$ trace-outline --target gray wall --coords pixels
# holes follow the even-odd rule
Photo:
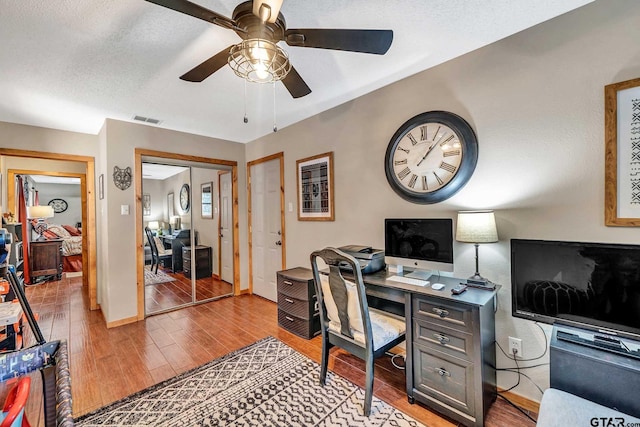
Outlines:
[[[480,246],[480,273],[503,286],[499,294],[496,329],[498,344],[507,349],[508,336],[522,337],[524,358],[539,356],[544,352],[544,338],[533,322],[511,317],[509,239],[528,238],[637,243],[640,239],[640,229],[604,227],[604,85],[640,76],[640,2],[631,0],[599,1],[449,62],[396,83],[248,144],[245,158],[249,161],[284,150],[285,156],[285,201],[296,206],[296,160],[333,150],[335,170],[335,222],[299,222],[295,210],[286,213],[288,267],[309,265],[308,253],[326,245],[363,244],[384,247],[383,220],[387,217],[455,217],[458,209],[495,209],[500,242]],[[464,117],[476,131],[479,143],[479,161],[470,182],[451,199],[435,205],[415,205],[397,197],[386,181],[383,163],[388,142],[397,128],[414,115],[431,110],[448,110]],[[455,243],[455,277],[467,277],[474,273],[474,250],[471,244]],[[540,393],[525,378],[515,392],[539,401]],[[542,387],[548,386],[548,366],[526,371]],[[516,374],[499,373],[499,386],[507,388],[516,382]],[[498,367],[514,367],[498,350]]]

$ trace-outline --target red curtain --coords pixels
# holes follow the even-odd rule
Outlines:
[[[17,176],[18,208],[18,220],[22,225],[23,258],[23,277],[25,283],[30,283],[29,258],[28,260],[30,236],[30,229],[27,217],[27,210],[23,180],[21,176]]]

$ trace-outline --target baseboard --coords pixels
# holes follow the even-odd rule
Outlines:
[[[107,322],[107,328],[112,328],[122,326],[127,324],[134,323],[138,321],[138,317],[137,316],[133,316],[131,317],[111,322]]]
[[[516,405],[522,409],[525,410],[536,413],[536,415],[539,411],[539,402],[534,401],[527,398],[518,394],[511,392],[505,392],[503,388],[498,387],[498,392],[503,396]]]

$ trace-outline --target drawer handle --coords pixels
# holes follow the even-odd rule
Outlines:
[[[439,317],[444,318],[448,316],[449,314],[449,312],[447,310],[435,307],[434,306],[433,310]]]
[[[283,283],[289,285],[293,285],[293,283],[289,281],[285,280],[283,280]]]
[[[292,304],[294,303],[294,301],[288,298],[285,298],[285,301]]]
[[[434,336],[436,340],[438,340],[441,345],[445,345],[450,342],[450,338],[447,336],[443,334],[438,333],[434,333],[433,336]]]
[[[288,316],[285,316],[285,318],[291,322],[294,322],[294,319]]]
[[[437,368],[436,371],[440,376],[445,377],[451,377],[451,375],[446,369],[442,368]]]

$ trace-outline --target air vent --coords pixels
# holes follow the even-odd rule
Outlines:
[[[133,121],[134,120],[157,125],[161,123],[161,120],[136,115],[133,117]]]

